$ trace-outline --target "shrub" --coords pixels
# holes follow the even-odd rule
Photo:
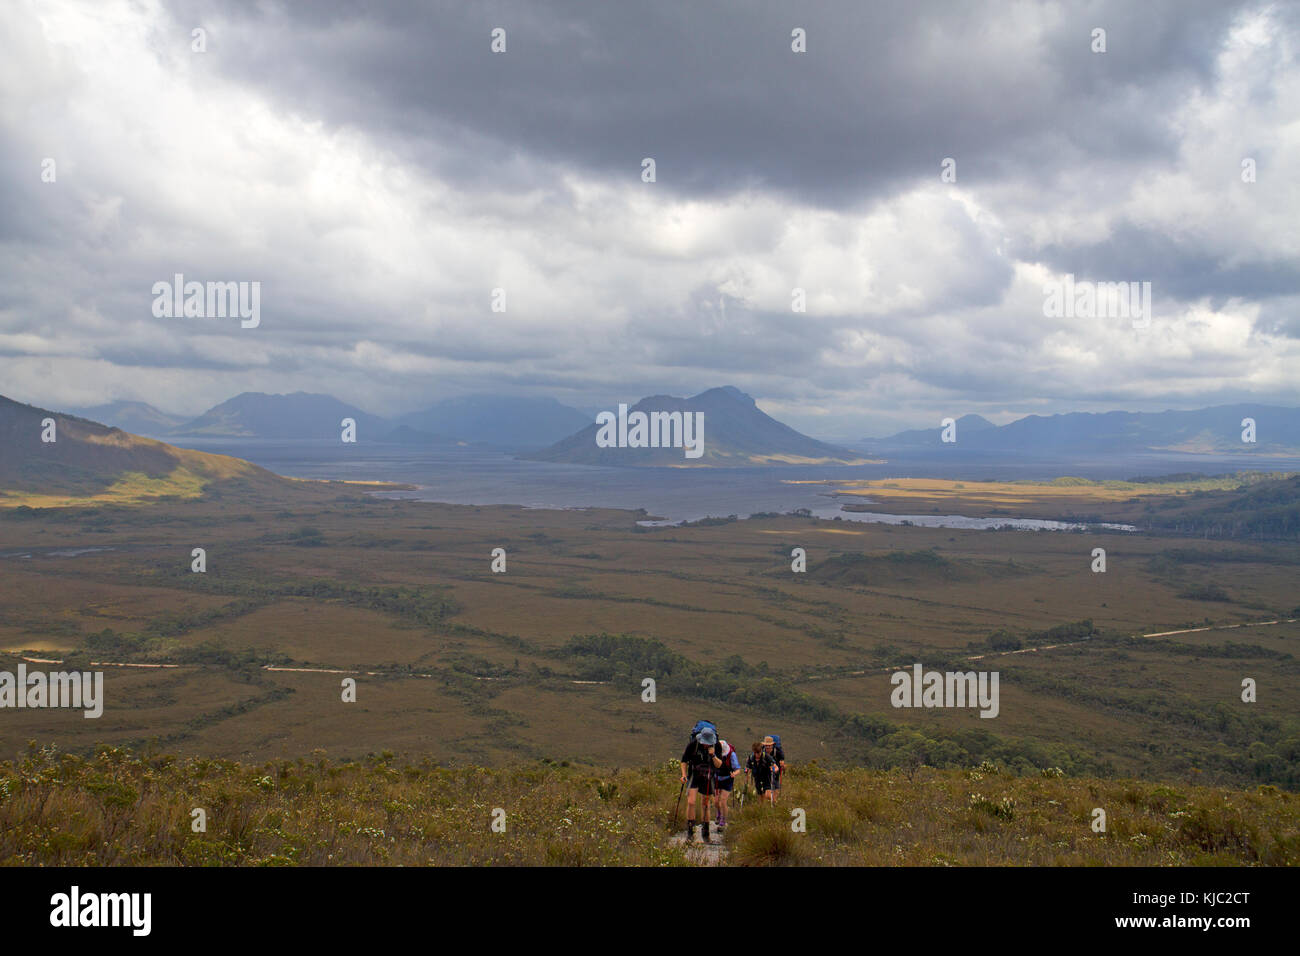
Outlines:
[[[733,858],[738,864],[748,866],[771,865],[788,865],[796,861],[804,854],[803,835],[794,833],[784,821],[761,824],[742,833],[733,852]]]
[[[1254,825],[1247,820],[1239,809],[1227,805],[1213,808],[1201,807],[1193,808],[1179,825],[1178,836],[1181,841],[1210,853],[1226,851],[1243,855],[1252,860],[1258,859],[1258,833]]]

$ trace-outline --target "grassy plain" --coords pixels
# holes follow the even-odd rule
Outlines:
[[[0,715],[0,757],[17,755],[31,739],[85,754],[97,744],[156,745],[176,754],[251,761],[298,758],[318,749],[339,760],[390,751],[404,759],[495,766],[547,759],[603,766],[649,766],[674,756],[693,720],[708,715],[739,745],[776,729],[793,760],[835,765],[963,767],[988,759],[1024,773],[1055,765],[1072,774],[1124,775],[1169,782],[1300,787],[1300,624],[1236,625],[1300,617],[1300,546],[1277,542],[1207,541],[1150,535],[951,530],[776,517],[673,528],[638,528],[635,513],[454,506],[376,498],[336,485],[161,500],[148,507],[5,508],[0,521],[0,667],[12,671],[23,657],[168,667],[104,666],[107,704],[97,721],[66,710],[9,710]],[[919,661],[927,668],[999,671],[1002,709],[991,721],[968,709],[894,709],[889,674]],[[193,548],[206,549],[207,573],[191,573]],[[342,702],[341,680],[358,680],[358,701]],[[507,551],[506,573],[490,571],[493,548]],[[790,570],[795,547],[808,552],[807,573]],[[1257,702],[1240,700],[1245,677],[1258,682]],[[1107,550],[1106,574],[1089,570],[1098,547]],[[641,700],[645,677],[657,680],[656,702]],[[1143,638],[1206,625],[1221,629]]]

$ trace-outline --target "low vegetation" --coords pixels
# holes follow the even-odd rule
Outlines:
[[[13,758],[31,738],[85,757],[100,743],[254,762],[297,757],[319,747],[340,760],[389,749],[402,758],[511,768],[546,757],[611,766],[650,766],[670,755],[678,733],[704,715],[746,744],[770,729],[780,730],[795,754],[837,767],[958,769],[990,760],[1020,774],[1051,765],[1075,777],[1144,777],[1155,783],[1300,789],[1300,671],[1295,584],[1300,549],[1285,542],[1191,540],[1157,535],[1009,533],[825,521],[804,514],[635,531],[636,513],[464,507],[371,498],[315,485],[247,496],[214,492],[135,508],[5,509],[0,528],[0,669],[103,665],[106,709],[98,722],[55,710],[9,711],[0,734],[0,757]],[[1000,673],[1000,715],[985,721],[971,708],[894,708],[891,673],[917,664],[943,671]],[[497,546],[509,551],[509,573],[493,573],[488,557]],[[357,704],[341,700],[342,678],[358,679]],[[1108,551],[1107,573],[1090,571],[1096,546]],[[791,570],[794,548],[807,551],[807,574]],[[647,676],[659,683],[653,707],[641,696]],[[206,549],[206,573],[191,570],[195,547]],[[1258,685],[1257,701],[1242,697],[1246,678]]]
[[[675,764],[609,771],[547,760],[498,769],[399,763],[388,753],[353,762],[335,763],[322,755],[255,765],[201,758],[181,759],[105,746],[86,758],[33,744],[22,759],[0,765],[0,862],[11,865],[593,865],[674,866],[696,861],[672,838],[678,789]],[[1300,865],[1300,797],[1268,786],[1239,790],[1069,777],[1052,766],[1016,777],[992,762],[961,770],[827,770],[814,763],[792,769],[777,808],[753,800],[732,812],[721,863],[733,865]],[[795,831],[796,807],[804,813],[806,832]],[[1105,832],[1094,832],[1099,809],[1105,812]],[[195,832],[196,810],[203,811],[203,832]]]

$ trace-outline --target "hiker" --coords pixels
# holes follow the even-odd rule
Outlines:
[[[703,841],[707,843],[710,838],[709,806],[715,791],[715,771],[723,765],[722,750],[715,730],[706,725],[698,733],[693,735],[681,757],[681,781],[688,786],[687,803],[687,840],[693,840],[695,833],[695,809],[697,792],[703,796],[701,817]]]
[[[739,758],[734,748],[725,740],[720,740],[719,745],[722,751],[722,766],[716,771],[715,780],[717,795],[717,826],[719,830],[725,829],[727,820],[727,810],[734,783],[734,774],[740,771]]]
[[[772,800],[775,804],[775,798],[781,788],[781,780],[786,768],[785,757],[779,735],[766,735],[763,740],[764,750],[771,755],[773,764],[771,789],[773,793]]]
[[[774,804],[774,793],[771,788],[774,760],[772,756],[760,741],[755,741],[752,745],[752,755],[747,759],[745,774],[751,774],[756,792],[760,801],[765,799]]]

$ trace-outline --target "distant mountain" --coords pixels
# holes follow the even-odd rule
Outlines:
[[[443,400],[423,410],[398,417],[397,424],[421,431],[445,435],[461,441],[519,448],[541,448],[558,441],[591,423],[590,417],[551,398],[525,398],[479,395]]]
[[[106,495],[122,499],[167,495],[194,496],[214,482],[248,488],[283,487],[286,480],[240,459],[177,448],[155,440],[134,435],[80,417],[19,403],[0,396],[0,486],[0,500],[8,493],[39,502],[42,497]],[[42,441],[49,418],[54,421],[53,442]]]
[[[878,444],[894,447],[939,444],[942,428],[933,429],[918,429],[905,431],[883,439],[864,438],[861,442]],[[977,414],[967,414],[955,420],[959,438],[981,431],[998,428],[995,424]]]
[[[1001,452],[1066,457],[1074,454],[1170,452],[1227,454],[1300,455],[1300,409],[1256,404],[1236,404],[1189,411],[1072,413],[1044,416],[1032,415],[999,427],[974,414],[957,419],[957,442],[949,446],[955,451]],[[888,438],[863,440],[874,449],[941,446],[941,428],[901,432]],[[1255,443],[1243,442],[1243,419],[1255,421]]]
[[[119,401],[91,407],[71,410],[71,414],[139,435],[163,436],[186,421],[184,417],[165,413],[146,403],[129,401]]]
[[[389,420],[368,413],[328,395],[303,393],[279,395],[246,392],[218,405],[194,419],[159,433],[182,437],[338,439],[343,418],[356,420],[358,442],[378,442],[408,445],[443,445],[451,443],[483,443],[518,449],[544,447],[586,425],[591,419],[551,398],[534,399],[488,396],[472,396],[441,401],[426,409]]]
[[[760,411],[751,397],[731,386],[711,389],[688,399],[662,395],[645,398],[626,410],[629,421],[635,413],[703,413],[703,451],[699,458],[686,458],[683,448],[600,447],[596,441],[602,427],[592,422],[573,435],[541,451],[523,457],[531,460],[606,465],[657,466],[732,466],[823,463],[846,464],[864,461],[854,452],[807,437]],[[608,410],[617,416],[618,408]]]
[[[299,392],[285,395],[247,392],[219,404],[198,417],[176,428],[170,433],[174,436],[297,439],[338,439],[342,431],[341,421],[349,417],[357,423],[357,442],[375,441],[393,430],[390,423],[328,395]]]

